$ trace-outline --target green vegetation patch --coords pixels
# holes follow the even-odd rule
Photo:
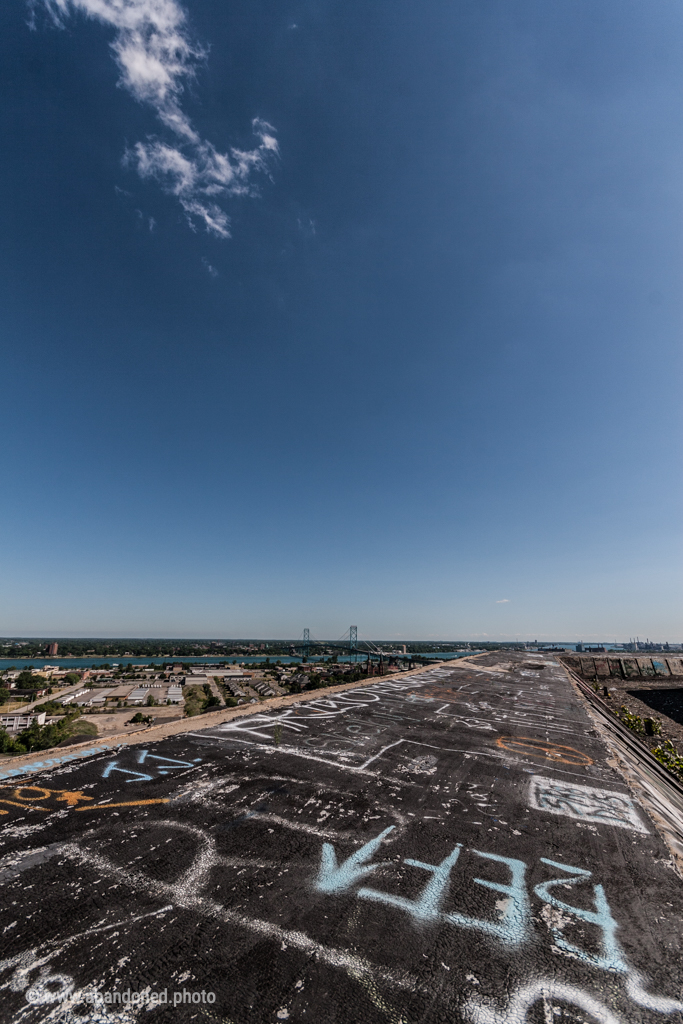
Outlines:
[[[650,736],[661,735],[661,721],[648,717],[644,718],[631,712],[627,707],[622,705],[618,717],[629,729],[639,734],[645,734]]]
[[[76,735],[87,737],[94,737],[98,735],[98,730],[95,724],[82,718],[78,718],[74,723],[71,733],[72,737]]]
[[[653,753],[656,759],[676,777],[683,782],[683,758],[677,751],[673,744],[670,740],[666,740],[662,747],[661,745],[654,748]]]
[[[64,741],[76,735],[93,736],[97,735],[97,727],[90,723],[79,721],[80,712],[75,710],[56,722],[41,726],[36,721],[28,728],[24,730],[15,738],[9,735],[5,729],[0,729],[0,753],[11,754],[19,754],[56,747]]]
[[[207,683],[200,687],[199,685],[187,686],[183,687],[183,694],[185,701],[185,716],[191,717],[210,710],[215,710],[221,706],[221,700],[212,692],[210,684]]]

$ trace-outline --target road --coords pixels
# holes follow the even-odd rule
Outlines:
[[[3,1019],[24,1022],[220,1021],[224,1024],[289,1021],[293,1024],[451,1024],[639,1023],[683,1021],[683,884],[646,810],[636,801],[563,669],[548,658],[506,652],[395,678],[149,744],[109,751],[0,789],[0,895],[3,900],[0,958]]]

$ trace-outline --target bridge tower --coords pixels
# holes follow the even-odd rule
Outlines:
[[[354,653],[354,660],[357,661],[357,638],[358,630],[357,626],[349,626],[349,645],[350,651]]]
[[[306,627],[303,631],[303,636],[302,655],[307,658],[309,656],[310,648],[310,629]]]

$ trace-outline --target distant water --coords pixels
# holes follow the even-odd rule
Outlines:
[[[57,666],[61,669],[101,668],[103,664],[116,665],[160,665],[174,663],[182,663],[203,666],[233,664],[260,664],[268,660],[273,664],[278,661],[282,664],[298,663],[302,659],[284,656],[251,656],[223,658],[212,656],[194,659],[179,657],[146,658],[124,657],[114,658],[110,656],[98,658],[91,657],[79,658],[58,657],[54,658],[12,659],[0,658],[0,670],[11,667],[22,669],[31,667],[37,669],[46,665]],[[445,653],[431,652],[421,654],[420,657],[435,658],[446,660],[462,657],[480,652],[474,651]],[[339,656],[338,661],[344,663],[354,663],[354,656]],[[324,659],[310,656],[309,663],[319,662]],[[359,652],[358,663],[364,662],[366,656]]]

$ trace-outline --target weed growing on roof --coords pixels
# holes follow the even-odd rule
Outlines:
[[[683,781],[683,757],[679,755],[671,740],[666,740],[663,746],[658,746],[653,750],[653,754],[658,761],[681,781]]]

